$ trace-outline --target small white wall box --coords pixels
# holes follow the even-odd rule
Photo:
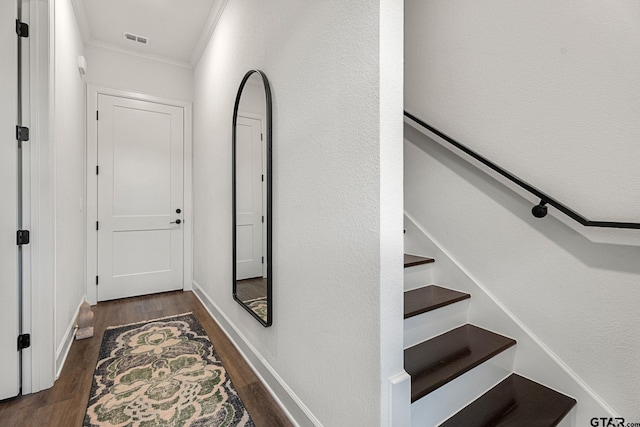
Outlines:
[[[85,75],[86,73],[87,62],[85,57],[81,55],[79,55],[78,58],[78,68],[81,75]]]

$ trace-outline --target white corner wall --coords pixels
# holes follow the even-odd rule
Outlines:
[[[84,49],[87,62],[87,83],[98,86],[124,90],[175,100],[186,101],[193,101],[193,70],[188,68],[149,59],[134,55],[101,48],[88,47]]]
[[[640,101],[640,3],[629,0],[610,2],[587,0],[578,2],[549,0],[518,2],[503,0],[480,2],[469,0],[434,1],[407,0],[405,106],[408,111],[477,151],[592,220],[640,221],[640,172],[636,164],[640,155]]]
[[[407,124],[405,130],[405,207],[408,212],[561,360],[609,406],[628,421],[640,419],[637,397],[640,393],[640,342],[637,325],[640,321],[639,302],[640,250],[637,246],[594,243],[553,217],[537,219],[530,214],[531,203],[499,181]],[[607,415],[593,412],[587,419]]]
[[[79,304],[83,300],[85,291],[84,282],[84,163],[85,155],[84,132],[84,112],[85,86],[77,67],[77,56],[83,53],[83,45],[72,6],[70,0],[56,0],[54,4],[54,53],[53,83],[54,91],[53,132],[55,207],[55,334],[56,356],[59,361],[64,358],[70,342],[69,336]]]
[[[200,290],[227,329],[252,360],[259,374],[280,380],[274,392],[301,425],[390,425],[387,379],[402,372],[402,197],[397,190],[402,186],[401,101],[402,1],[359,1],[293,2],[281,0],[266,3],[230,0],[195,71],[194,141],[194,288]],[[235,94],[245,72],[256,67],[266,72],[273,90],[273,282],[274,326],[264,329],[232,299],[231,230],[231,124]],[[393,50],[401,54],[391,55],[382,78],[381,54]],[[381,324],[394,318],[399,328],[389,332]],[[380,106],[386,99],[389,111]],[[390,155],[388,163],[380,157]]]

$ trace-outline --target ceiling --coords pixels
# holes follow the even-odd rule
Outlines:
[[[223,9],[228,0],[72,0],[83,40],[88,47],[100,48],[114,50],[187,67],[193,67],[200,57]],[[124,38],[125,31],[149,39],[146,45]]]

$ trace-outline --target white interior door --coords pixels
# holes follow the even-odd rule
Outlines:
[[[15,20],[17,16],[16,1],[1,1],[0,6],[0,50],[2,57],[0,65],[0,192],[2,199],[0,206],[0,382],[0,400],[16,396],[20,391],[20,354],[17,348],[17,340],[19,333],[18,261],[16,234],[18,228],[17,205],[17,143],[16,138],[17,110],[17,36],[15,30]]]
[[[184,124],[183,108],[100,94],[98,100],[98,285],[97,290],[98,300],[107,300],[179,289],[183,289],[183,158]]]
[[[236,266],[236,280],[259,277],[263,276],[263,191],[262,179],[263,173],[261,120],[239,116],[236,125]]]

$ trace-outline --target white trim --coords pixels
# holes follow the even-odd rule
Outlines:
[[[31,297],[32,263],[32,245],[22,246],[22,333],[30,333],[33,329],[33,318]],[[32,181],[34,173],[32,171],[32,145],[25,142],[22,146],[23,163],[22,180],[23,178],[22,195],[23,201],[22,228],[32,231]],[[33,83],[29,65],[34,62],[31,43],[22,43],[22,101],[23,105],[22,118],[23,125],[32,129],[32,104],[34,100],[30,90]],[[33,352],[30,347],[22,350],[22,394],[32,393],[32,378]],[[21,13],[20,18],[23,22],[33,22],[29,0],[20,0]]]
[[[195,68],[205,50],[214,31],[228,3],[228,0],[222,0],[217,2],[217,4],[212,7],[204,27],[192,53],[190,64],[192,68]]]
[[[56,380],[59,378],[71,348],[77,327],[77,319],[81,305],[84,303],[85,299],[82,297],[66,330],[62,340],[56,352]]]
[[[310,410],[287,384],[284,380],[242,333],[207,294],[194,279],[193,288],[194,293],[236,348],[291,421],[298,426],[322,426],[321,422],[316,418]]]
[[[187,102],[184,108],[184,125],[185,139],[183,148],[184,152],[183,184],[184,188],[183,193],[184,230],[183,241],[183,270],[184,274],[183,281],[183,290],[188,291],[192,290],[193,270],[193,205],[193,143],[192,139],[193,123],[192,102]]]
[[[469,315],[469,322],[515,339],[518,343],[516,347],[517,352],[515,372],[540,383],[561,393],[571,396],[577,400],[577,418],[579,423],[586,425],[591,417],[599,415],[617,416],[616,412],[586,383],[499,300],[437,240],[413,217],[406,210],[404,214],[411,224],[404,223],[409,235],[412,225],[428,240],[427,244],[431,246],[429,255],[436,259],[434,266],[441,269],[441,277],[454,279],[457,289],[471,294],[471,311]],[[482,319],[478,319],[478,313],[482,313]]]
[[[31,30],[28,49],[24,49],[29,56],[28,97],[29,111],[26,115],[31,133],[30,142],[25,144],[25,161],[29,163],[24,183],[30,187],[25,193],[25,221],[31,232],[28,261],[24,264],[23,327],[25,333],[31,333],[31,347],[23,351],[23,394],[34,393],[54,386],[56,366],[55,329],[55,293],[54,272],[55,252],[54,248],[55,224],[54,198],[55,184],[52,117],[54,104],[54,20],[55,0],[47,2],[23,0],[25,5],[23,20],[27,17]]]
[[[411,378],[409,374],[404,371],[389,378],[388,382],[389,386],[389,415],[388,426],[411,426]]]
[[[97,129],[95,115],[97,109],[98,95],[102,94],[178,107],[183,109],[184,115],[184,173],[183,191],[184,204],[183,209],[184,215],[183,272],[183,290],[191,290],[193,265],[192,256],[193,228],[193,195],[192,166],[193,162],[192,127],[192,103],[188,101],[177,100],[158,97],[151,95],[89,84],[87,88],[87,102],[86,127],[87,131],[86,168],[86,291],[87,301],[94,306],[97,302],[97,288],[95,284],[95,278],[97,274],[97,233],[95,229],[95,221],[97,217],[97,177],[95,173],[95,166],[97,162]]]
[[[162,63],[180,67],[188,69],[192,68],[190,64],[186,62],[159,55],[147,54],[135,52],[126,49],[111,43],[97,40],[92,38],[87,41],[84,45],[88,48],[110,52],[115,52]]]
[[[263,256],[262,273],[263,277],[266,278],[268,274],[268,263],[269,263],[267,247],[267,222],[262,222],[262,247],[261,251]],[[245,112],[239,110],[237,116],[259,121],[260,123],[261,134],[266,136],[266,118],[264,114]],[[267,172],[266,140],[261,140],[262,175],[266,174]],[[263,216],[267,216],[267,192],[263,191],[261,207]],[[253,79],[249,79],[247,83],[259,85],[261,89],[263,86],[262,81],[254,82]],[[262,181],[263,190],[265,189],[267,184],[266,180]]]

